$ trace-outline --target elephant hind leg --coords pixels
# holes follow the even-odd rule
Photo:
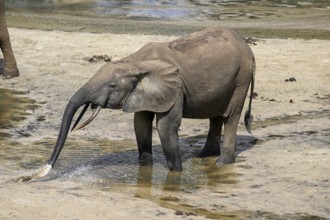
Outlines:
[[[224,138],[223,145],[221,149],[221,154],[217,161],[218,165],[234,163],[235,161],[235,155],[234,157],[236,146],[236,137],[237,129],[239,121],[244,104],[248,88],[250,88],[248,82],[247,84],[237,88],[234,93],[230,102],[228,108],[226,112],[223,116],[224,120]]]
[[[238,113],[230,117],[225,118],[224,123],[224,138],[223,145],[221,149],[221,154],[216,163],[219,165],[234,163],[235,161],[236,140],[236,135],[238,123],[240,118],[240,114]]]
[[[220,154],[220,150],[221,134],[223,123],[223,117],[221,116],[216,116],[218,117],[211,118],[209,119],[210,123],[207,139],[206,143],[205,143],[204,147],[201,151],[198,156],[202,158],[206,157],[215,156],[219,156]]]

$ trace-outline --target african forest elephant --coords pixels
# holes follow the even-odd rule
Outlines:
[[[79,128],[89,123],[97,114],[101,108],[121,109],[125,112],[134,112],[134,123],[139,155],[139,162],[143,165],[152,164],[152,123],[155,116],[162,147],[170,170],[182,171],[182,165],[178,137],[178,130],[182,118],[209,119],[210,127],[206,143],[199,156],[203,157],[220,155],[216,164],[228,164],[234,162],[235,143],[237,127],[250,83],[252,95],[254,84],[255,60],[252,51],[243,38],[235,31],[230,28],[211,28],[185,36],[171,42],[149,43],[133,54],[121,60],[106,64],[98,70],[94,76],[74,94],[67,105],[63,118],[58,138],[51,158],[48,162],[48,166],[52,167],[55,163],[65,142],[74,115],[80,106],[85,106],[73,127],[75,128],[87,108],[91,106],[95,113],[84,123]],[[250,95],[248,110],[245,115],[245,126],[249,132],[252,119],[251,112],[252,99]],[[224,142],[220,152],[220,143],[221,129],[224,124]]]
[[[2,73],[4,79],[8,79],[19,76],[19,71],[17,67],[15,58],[12,49],[10,40],[9,35],[6,24],[5,17],[5,0],[0,0],[0,45],[4,58],[4,69],[3,73],[0,72],[1,75]]]

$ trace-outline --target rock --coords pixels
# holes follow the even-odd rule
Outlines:
[[[252,97],[253,98],[254,98],[258,97],[258,93],[257,92],[253,92]]]
[[[111,56],[105,55],[94,55],[91,57],[87,57],[81,58],[84,60],[90,62],[98,62],[100,61],[111,62],[112,58]]]
[[[104,55],[103,60],[106,62],[111,62],[112,59],[113,58],[107,55]]]
[[[285,79],[285,82],[295,82],[296,80],[296,78],[292,77],[288,79]]]
[[[246,43],[254,45],[258,45],[257,44],[256,42],[260,40],[253,38],[250,37],[246,39],[246,41],[245,39]]]

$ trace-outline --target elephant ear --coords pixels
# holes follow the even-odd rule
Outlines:
[[[181,91],[181,80],[177,66],[172,65],[159,59],[154,59],[152,60],[144,61],[140,61],[132,65],[130,71],[138,80],[136,87],[133,89],[126,99],[123,104],[123,111],[128,112],[148,111],[157,112],[165,112],[169,110],[174,104],[178,98],[179,94]]]

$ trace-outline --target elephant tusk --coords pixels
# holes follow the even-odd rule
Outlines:
[[[88,108],[90,104],[91,103],[87,103],[87,105],[86,103],[83,109],[75,122],[71,130],[71,131],[75,130],[75,128],[78,124]]]
[[[93,112],[89,119],[88,119],[83,123],[76,128],[75,127],[72,131],[81,129],[82,128],[89,124],[99,113],[101,109],[101,106],[97,106],[97,108],[93,110]]]

